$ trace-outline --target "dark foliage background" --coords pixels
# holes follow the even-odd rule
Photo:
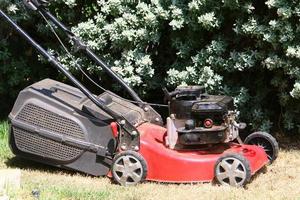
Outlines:
[[[299,69],[300,49],[300,2],[295,0],[291,1],[287,0],[250,1],[228,0],[219,1],[209,0],[182,0],[170,1],[148,0],[142,1],[118,0],[75,0],[61,1],[53,1],[49,9],[65,23],[79,36],[89,44],[100,55],[147,101],[162,102],[163,96],[161,87],[166,86],[172,89],[181,84],[204,84],[209,92],[217,94],[225,94],[234,96],[236,105],[240,113],[240,119],[251,124],[252,129],[279,131],[288,134],[300,134],[300,73]],[[47,77],[66,82],[65,78],[44,61],[38,57],[37,53],[2,20],[0,20],[0,111],[2,119],[7,116],[19,91],[32,83]],[[1,0],[0,8],[14,18],[24,29],[44,46],[51,50],[57,50],[60,59],[76,76],[96,93],[101,92],[93,87],[75,70],[69,57],[62,50],[41,17],[35,13],[25,9],[19,1]],[[112,90],[122,93],[102,72],[99,67],[95,66],[85,58],[80,55],[79,61],[95,80]]]

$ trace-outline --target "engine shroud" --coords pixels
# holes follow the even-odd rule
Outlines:
[[[186,86],[182,87],[178,87],[173,93],[174,95],[170,99],[169,103],[170,111],[170,116],[176,117],[174,121],[177,129],[178,135],[178,142],[183,145],[190,145],[209,144],[222,143],[228,141],[227,127],[225,124],[225,119],[229,111],[234,110],[233,98],[228,96],[214,95],[205,94],[202,86]],[[205,127],[204,122],[205,120],[209,120],[213,123],[211,127]]]

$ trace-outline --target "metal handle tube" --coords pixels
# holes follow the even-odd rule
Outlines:
[[[113,71],[111,69],[107,64],[103,61],[90,49],[78,38],[63,24],[54,16],[47,10],[41,6],[37,9],[41,12],[50,20],[57,26],[67,33],[68,37],[81,47],[84,47],[82,48],[81,48],[92,60],[102,67],[103,70],[111,77],[116,81],[121,84],[122,87],[127,90],[127,92],[131,95],[134,100],[139,102],[143,102],[141,99],[133,89],[127,85],[125,81],[121,78]],[[143,104],[142,104],[140,105],[145,105]]]
[[[16,31],[34,47],[38,50],[38,52],[42,55],[55,67],[61,72],[76,86],[96,105],[100,108],[104,110],[105,112],[111,116],[121,124],[122,124],[127,136],[128,146],[134,146],[130,143],[134,141],[136,141],[134,143],[139,145],[139,133],[136,128],[132,125],[122,116],[118,114],[106,106],[104,102],[100,99],[97,98],[84,86],[67,70],[52,56],[42,47],[35,41],[21,28],[11,19],[0,9],[0,16],[4,18]],[[134,133],[134,135],[131,134]]]
[[[44,56],[48,61],[60,71],[75,85],[88,97],[98,106],[100,107],[113,117],[118,118],[119,116],[115,113],[107,108],[101,100],[102,99],[98,99],[89,91],[71,74],[52,56],[43,48],[36,42],[23,30],[13,21],[1,10],[0,11],[0,15],[5,19],[16,29],[18,33],[22,36]]]

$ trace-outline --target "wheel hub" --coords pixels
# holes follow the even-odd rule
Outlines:
[[[143,169],[142,165],[139,160],[132,156],[128,155],[124,156],[123,156],[117,159],[114,166],[112,170],[112,173],[114,173],[115,177],[119,183],[126,186],[130,185],[134,185],[141,181],[143,173]]]
[[[245,180],[246,178],[246,170],[242,162],[239,160],[235,158],[227,158],[223,160],[217,165],[216,177],[219,181],[221,183],[225,185],[237,186],[241,186]]]

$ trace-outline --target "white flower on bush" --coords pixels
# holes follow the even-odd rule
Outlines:
[[[144,17],[145,23],[150,24],[152,24],[156,22],[156,16],[152,13],[151,12],[147,13]]]
[[[168,74],[167,82],[171,85],[186,85],[187,80],[190,78],[188,71],[184,70],[183,71],[179,71],[175,69],[171,68],[173,69],[168,70],[167,74]]]
[[[297,14],[295,15],[299,17],[300,15],[300,8],[298,8],[300,7],[296,8],[295,7],[294,14]]]
[[[152,64],[152,60],[151,60],[149,55],[146,55],[140,58],[140,59],[136,61],[136,64],[140,66],[151,66]]]
[[[165,20],[169,17],[168,16],[169,12],[166,10],[165,10],[160,6],[158,7],[153,10],[157,15],[158,16]]]
[[[153,77],[154,73],[154,69],[152,67],[152,61],[150,56],[136,50],[134,51],[128,51],[123,53],[121,59],[114,62],[114,67],[113,65],[112,70],[119,74],[127,83],[133,86],[138,86],[142,84],[143,82],[143,78],[149,78]]]
[[[244,7],[245,10],[246,8],[247,13],[250,13],[248,14],[252,13],[252,11],[256,8],[250,3],[246,3],[243,7]]]
[[[181,9],[173,5],[171,6],[170,7],[171,12],[170,16],[172,20],[171,20],[169,24],[172,28],[173,30],[177,30],[182,28],[184,24],[184,19],[183,14]]]
[[[157,17],[154,13],[154,8],[150,8],[150,6],[143,2],[140,2],[137,6],[137,14],[139,18],[139,20],[144,22],[145,24],[149,26],[150,25],[156,25],[157,23]]]
[[[79,23],[77,27],[73,27],[72,30],[72,32],[76,33],[74,34],[79,37],[87,43],[92,49],[96,50],[100,50],[106,43],[106,41],[104,37],[104,33],[102,29],[102,27],[98,27],[98,25],[94,23],[95,22],[91,19],[85,22]],[[97,36],[97,40],[93,39]],[[98,22],[100,23],[100,21],[98,18]]]
[[[197,76],[196,75],[196,71],[194,67],[186,67],[186,70],[189,75],[193,77]]]
[[[211,41],[211,44],[206,47],[208,53],[212,54],[212,55],[216,54],[220,54],[224,52],[225,50],[225,45],[223,41],[219,40],[215,40]]]
[[[12,4],[7,7],[7,11],[10,13],[14,13],[14,14],[19,10],[17,6],[14,4]]]
[[[137,34],[135,36],[138,38],[144,37],[147,32],[147,30],[143,28],[141,28],[137,30],[136,31],[135,33]]]
[[[203,85],[207,88],[212,89],[217,86],[220,85],[221,81],[222,81],[222,77],[219,75],[215,74],[213,70],[209,66],[205,66],[202,71],[202,72],[198,73],[200,74],[197,84]]]
[[[137,23],[138,23],[139,20],[138,19],[136,15],[129,13],[124,13],[122,16],[123,19],[129,24],[133,24],[133,25]]]
[[[73,56],[65,56],[63,57],[59,56],[58,59],[62,64],[65,69],[70,70],[78,70],[77,66],[75,65],[81,62],[81,59],[79,58],[77,58],[72,55]],[[56,51],[52,50],[48,50],[49,53],[52,52],[54,53]],[[89,70],[88,67],[87,69]],[[93,67],[95,67],[94,65]]]
[[[77,5],[76,2],[76,0],[64,0],[64,3],[70,7],[71,8]]]
[[[299,58],[300,60],[300,46],[293,46],[295,47],[289,46],[286,51],[286,55],[290,57],[292,57]]]
[[[205,29],[209,30],[214,28],[218,28],[219,27],[219,23],[220,23],[216,17],[215,18],[215,14],[214,12],[210,12],[205,14],[204,14],[198,17],[198,21]]]
[[[277,55],[273,55],[275,56],[270,56],[266,58],[263,62],[263,64],[268,68],[266,69],[272,70],[280,67],[281,65],[280,60]]]
[[[272,34],[268,33],[264,33],[266,34],[263,34],[263,40],[269,42],[273,41],[272,40]]]
[[[269,8],[275,7],[275,6],[277,2],[277,0],[267,0],[265,3],[268,7]]]
[[[277,25],[278,24],[276,20],[271,20],[270,19],[269,24],[272,28],[275,28]]]
[[[111,12],[111,11],[115,9],[116,10],[122,9],[122,6],[121,5],[122,1],[118,0],[111,0],[105,1],[107,0],[98,0],[97,3],[100,7],[102,12],[107,13],[107,14]]]
[[[229,59],[232,63],[233,61],[233,68],[239,71],[243,71],[244,69],[254,67],[255,65],[257,52],[250,50],[252,51],[240,52],[235,52],[237,51],[230,52],[230,57]]]
[[[249,101],[250,97],[248,91],[249,90],[244,87],[241,87],[239,93],[239,94],[234,97],[234,103],[235,107],[239,107],[244,105]]]
[[[123,78],[125,82],[129,84],[129,85],[136,86],[141,85],[142,82],[141,77],[137,76],[130,76],[132,77],[127,77]]]
[[[137,73],[141,75],[144,74],[146,74],[149,78],[153,77],[154,73],[154,69],[150,66],[152,66],[152,61],[149,55],[144,55],[146,56],[143,56],[139,59],[136,61],[136,65],[138,66],[136,70]]]
[[[183,26],[184,20],[183,19],[177,20],[173,19],[169,24],[173,29],[174,30],[181,29]]]
[[[294,87],[292,91],[291,90],[290,95],[294,98],[299,99],[300,97],[300,82],[296,82],[294,85]]]
[[[150,12],[149,6],[145,3],[143,2],[139,2],[137,6],[136,7],[138,13],[141,14],[148,14],[146,13]]]
[[[199,3],[201,6],[201,2],[197,0],[192,0],[189,4],[188,2],[188,6],[190,10],[199,10]]]
[[[195,67],[186,67],[186,69],[182,71],[178,71],[178,70],[172,68],[167,72],[168,76],[167,80],[168,84],[173,85],[182,85],[187,83],[190,84],[197,84],[202,85],[209,89],[211,89],[220,85],[222,78],[220,75],[215,74],[213,70],[208,66],[204,66],[203,68],[197,69],[200,71],[197,71]]]
[[[243,24],[241,29],[243,32],[247,34],[251,34],[255,33],[256,29],[257,31],[258,25],[257,20],[253,18],[250,18],[247,23]]]
[[[132,42],[135,36],[136,35],[134,30],[125,30],[123,31],[122,32],[122,36],[127,39],[127,40],[131,42],[131,40]]]
[[[278,16],[279,16],[285,19],[290,18],[292,16],[292,12],[291,8],[287,7],[281,7],[277,9],[277,12]]]

